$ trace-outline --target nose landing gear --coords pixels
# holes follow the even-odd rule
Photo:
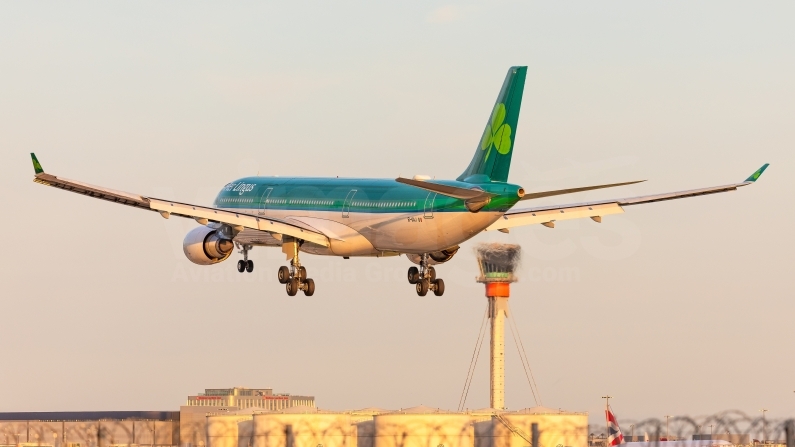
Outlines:
[[[423,254],[421,258],[419,269],[413,266],[408,269],[407,276],[408,282],[415,285],[416,291],[419,296],[423,296],[427,295],[428,291],[432,291],[437,296],[443,296],[445,288],[444,282],[440,277],[437,280],[435,267],[428,265],[428,254]]]
[[[248,251],[254,248],[250,245],[240,244],[236,244],[239,249],[239,253],[243,254],[243,259],[238,261],[237,266],[237,270],[241,273],[245,271],[250,273],[253,272],[254,266],[254,262],[248,259]]]

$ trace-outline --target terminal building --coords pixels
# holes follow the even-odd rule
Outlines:
[[[222,389],[205,389],[205,392],[197,395],[188,396],[187,405],[180,407],[180,422],[179,445],[186,447],[201,447],[206,445],[207,427],[207,414],[234,414],[238,412],[269,411],[279,412],[298,407],[315,408],[315,400],[313,396],[301,396],[284,393],[275,394],[271,388],[252,389],[252,388],[235,387]]]
[[[160,447],[193,447],[206,446],[207,414],[226,414],[242,411],[284,411],[294,407],[315,408],[315,399],[311,396],[301,396],[275,392],[270,388],[255,389],[235,387],[226,389],[207,389],[202,393],[187,398],[187,405],[181,406],[179,411],[100,411],[78,412],[20,412],[0,413],[0,447]]]
[[[276,411],[292,407],[300,406],[315,407],[314,396],[299,396],[287,394],[274,394],[272,388],[255,389],[235,387],[224,389],[205,389],[205,392],[194,396],[188,396],[187,406],[194,406],[217,407],[224,406],[239,409],[253,408]]]

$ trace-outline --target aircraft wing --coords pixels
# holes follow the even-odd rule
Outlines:
[[[601,217],[606,215],[623,213],[626,206],[636,205],[705,195],[733,191],[738,188],[752,184],[757,180],[770,164],[765,164],[743,182],[719,186],[682,191],[650,195],[618,199],[552,206],[545,206],[533,208],[512,209],[507,212],[497,221],[486,229],[486,231],[498,230],[504,232],[512,227],[535,224],[541,224],[548,227],[553,228],[556,221],[583,218],[590,218],[601,223]]]
[[[246,228],[290,236],[327,247],[329,246],[329,239],[323,234],[287,221],[209,207],[171,201],[128,193],[92,185],[55,176],[44,172],[35,155],[31,153],[35,173],[34,182],[108,201],[143,209],[159,212],[164,218],[168,218],[172,215],[187,218],[191,218],[203,225],[214,222],[230,225],[237,233]]]
[[[634,181],[601,185],[583,187],[549,191],[527,193],[519,200],[529,200],[546,197],[569,194],[580,192],[614,187],[628,185],[643,182],[646,180],[641,180],[639,181]]]

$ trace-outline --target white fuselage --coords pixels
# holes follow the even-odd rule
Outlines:
[[[479,233],[501,217],[502,213],[494,212],[471,213],[467,212],[362,213],[350,211],[345,218],[340,212],[326,211],[284,210],[264,210],[235,208],[236,211],[288,221],[327,235],[330,240],[330,248],[308,243],[302,246],[302,251],[322,255],[351,256],[378,256],[389,252],[398,253],[414,253],[419,254],[437,251],[456,246]],[[236,237],[239,242],[254,245],[279,245],[280,241],[264,235],[260,232],[245,231]]]

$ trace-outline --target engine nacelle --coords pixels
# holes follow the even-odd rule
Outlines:
[[[206,227],[197,227],[189,232],[186,236],[183,242],[183,250],[187,258],[192,262],[199,265],[211,265],[225,260],[230,256],[234,248],[234,244],[231,240],[220,237],[217,230]]]
[[[455,246],[450,248],[435,252],[429,253],[429,264],[432,265],[441,264],[446,262],[453,258],[459,249],[459,246]],[[407,258],[412,262],[420,266],[421,255],[415,254],[406,254]]]

